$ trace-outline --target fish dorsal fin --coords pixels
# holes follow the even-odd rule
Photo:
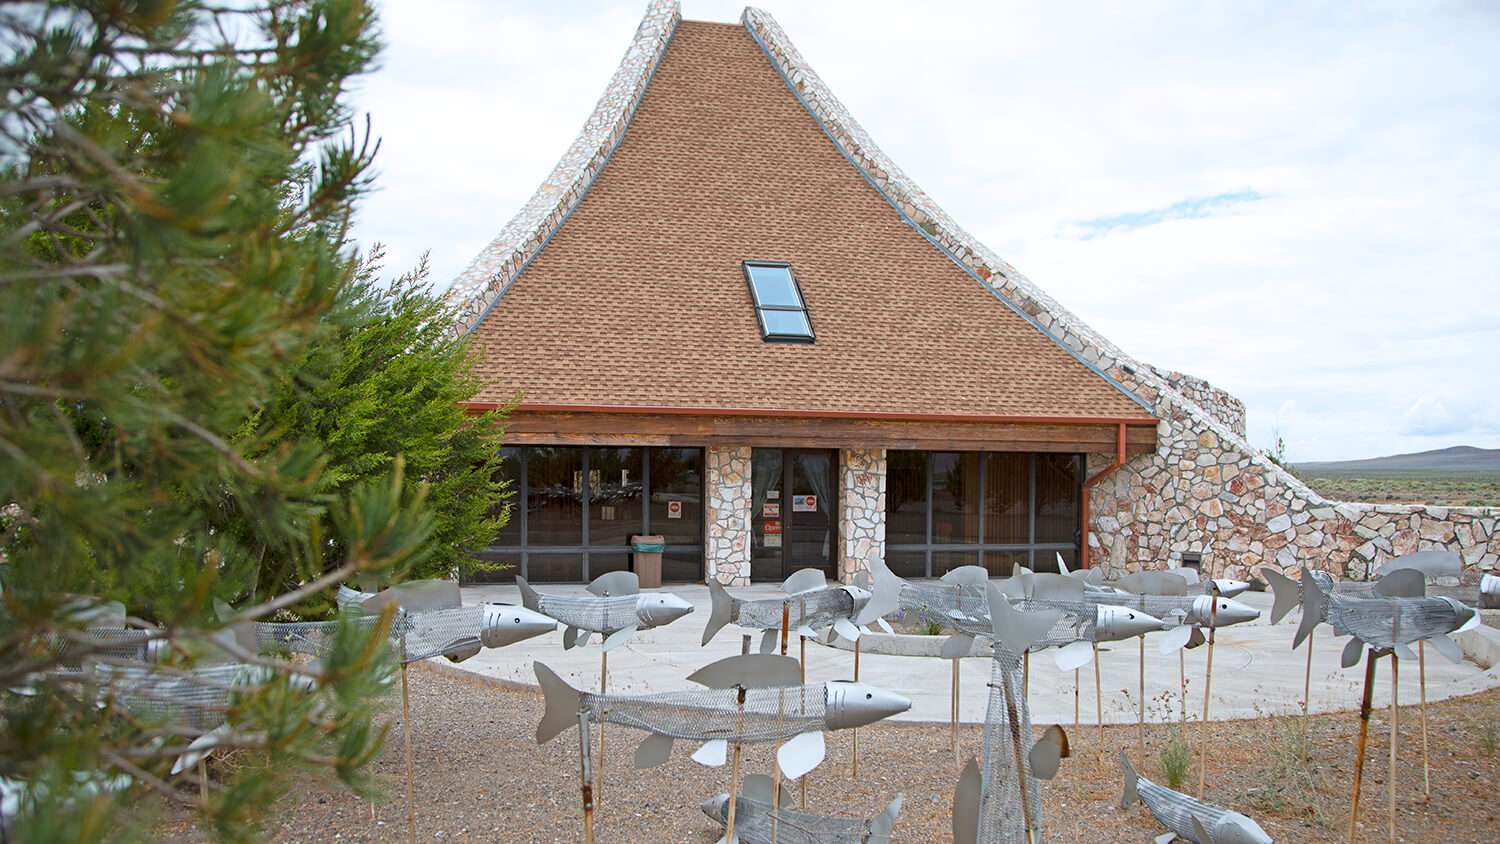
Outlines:
[[[1104,573],[1102,568],[1089,568],[1084,578],[1085,582],[1093,586],[1102,586],[1104,579]]]
[[[714,689],[776,687],[796,686],[801,685],[801,670],[796,658],[774,654],[749,654],[728,657],[706,665],[687,677],[689,681]]]
[[[855,624],[864,625],[876,622],[886,615],[897,612],[899,608],[899,597],[903,583],[881,559],[870,559],[870,568],[873,584],[870,597],[855,618]]]
[[[861,570],[854,573],[851,579],[852,585],[867,592],[873,590],[873,585],[874,581],[870,572],[866,570]]]
[[[1013,565],[1011,577],[1019,577],[1023,575],[1030,575],[1034,573],[1032,569],[1026,566],[1017,563]]]
[[[1089,663],[1093,658],[1093,642],[1080,640],[1080,641],[1071,642],[1055,650],[1054,659],[1057,666],[1061,671],[1075,670]]]
[[[782,590],[788,594],[796,594],[817,589],[825,588],[827,584],[825,574],[821,569],[813,568],[804,568],[795,572],[782,583]]]
[[[641,769],[655,767],[668,761],[674,741],[672,737],[657,733],[649,733],[636,749],[633,759],[634,768]]]
[[[947,638],[942,645],[940,656],[944,659],[957,659],[969,656],[974,640],[973,636],[962,633],[955,633]]]
[[[638,575],[631,571],[613,571],[604,574],[593,580],[586,588],[592,594],[598,597],[614,597],[638,594],[640,590]]]
[[[1085,587],[1082,582],[1068,576],[1054,573],[1038,573],[1031,576],[1030,597],[1038,600],[1079,602],[1084,600]]]
[[[1018,655],[1028,650],[1032,644],[1044,637],[1062,616],[1061,612],[1054,610],[1023,612],[1014,608],[995,583],[988,586],[988,593],[993,631],[999,644],[1011,653]]]
[[[1130,762],[1123,748],[1118,752],[1118,759],[1121,769],[1123,790],[1122,797],[1118,805],[1119,809],[1124,809],[1132,805],[1140,799],[1137,786],[1138,776]]]
[[[773,654],[776,648],[777,637],[779,632],[777,628],[767,628],[762,633],[760,641],[758,644],[758,653],[764,655],[769,655]]]
[[[983,567],[972,565],[966,565],[953,568],[940,577],[945,583],[960,585],[983,585],[989,581],[989,571]]]
[[[1185,595],[1187,584],[1184,579],[1172,573],[1164,571],[1142,571],[1127,575],[1118,581],[1119,587],[1125,591],[1140,594],[1175,596]]]
[[[1178,567],[1167,570],[1169,573],[1181,577],[1189,585],[1193,585],[1200,582],[1200,576],[1198,570],[1190,567]]]
[[[1435,578],[1445,576],[1456,576],[1462,573],[1462,560],[1457,552],[1434,549],[1422,551],[1393,558],[1375,571],[1376,576],[1384,577],[1398,570],[1418,570],[1427,578]]]
[[[1058,573],[1065,575],[1073,575],[1060,552],[1054,554],[1058,568]]]
[[[1341,657],[1341,666],[1346,669],[1357,665],[1363,653],[1365,643],[1357,638],[1353,638],[1347,643],[1342,652]]]
[[[868,827],[868,834],[865,840],[867,844],[888,844],[894,824],[903,804],[903,796],[898,794],[885,808],[880,814],[870,820]]]
[[[752,774],[744,777],[742,781],[741,794],[746,798],[768,804],[772,803],[774,798],[773,785],[770,777],[763,774]]]
[[[1376,583],[1375,591],[1387,598],[1423,598],[1426,593],[1426,577],[1420,570],[1412,568],[1395,569],[1384,576]]]
[[[989,581],[988,588],[996,589],[1002,594],[1008,597],[1020,600],[1029,597],[1029,576],[1013,576]]]
[[[378,613],[385,604],[395,603],[407,612],[412,613],[460,607],[462,602],[458,584],[452,581],[432,580],[418,580],[394,585],[362,603],[361,608],[368,613]]]
[[[952,827],[954,844],[977,844],[982,796],[982,776],[976,761],[971,758],[961,773],[956,786],[953,800]]]

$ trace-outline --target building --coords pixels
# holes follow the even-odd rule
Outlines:
[[[1132,360],[961,229],[878,150],[764,11],[747,8],[739,24],[682,21],[675,1],[650,5],[625,58],[579,137],[540,190],[454,284],[463,330],[474,337],[488,384],[471,402],[475,410],[511,403],[507,464],[520,494],[511,522],[488,555],[536,581],[579,581],[628,566],[631,534],[665,536],[665,580],[773,581],[808,565],[844,579],[881,557],[899,574],[925,578],[968,563],[1006,574],[1013,566],[1106,565],[1111,573],[1204,560],[1217,573],[1245,575],[1251,566],[1311,564],[1351,574],[1418,541],[1459,546],[1473,563],[1493,567],[1500,554],[1493,513],[1339,505],[1323,501],[1244,441],[1244,406],[1205,382]]]

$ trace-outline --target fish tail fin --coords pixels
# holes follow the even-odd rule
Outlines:
[[[1119,806],[1122,810],[1132,805],[1140,800],[1136,785],[1138,776],[1122,748],[1119,753],[1119,761],[1122,769],[1123,787],[1123,793]]]
[[[953,800],[952,825],[953,841],[957,844],[976,844],[978,838],[980,814],[982,798],[982,774],[976,762],[972,758],[963,770],[956,786]]]
[[[731,620],[733,600],[724,588],[714,578],[710,577],[707,582],[711,598],[711,611],[706,625],[701,644],[705,645]]]
[[[1273,607],[1270,616],[1271,623],[1276,624],[1298,605],[1300,594],[1300,590],[1297,582],[1271,567],[1262,567],[1258,572],[1272,588],[1274,599]]]
[[[537,744],[544,744],[577,723],[581,694],[562,679],[544,664],[535,661],[534,670],[544,695],[545,708],[543,717],[537,728]]]
[[[1302,617],[1294,637],[1293,650],[1302,643],[1318,624],[1324,621],[1324,605],[1327,594],[1322,587],[1305,567],[1301,579],[1301,595]]]
[[[523,577],[517,576],[515,580],[519,588],[524,608],[535,612],[539,612],[539,598],[538,594],[527,582]]]

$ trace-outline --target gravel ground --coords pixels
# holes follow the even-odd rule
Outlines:
[[[539,748],[533,735],[543,709],[541,696],[419,667],[411,672],[417,839],[424,841],[572,842],[583,840],[576,729]],[[1345,713],[1309,719],[1272,718],[1211,724],[1206,798],[1250,814],[1279,842],[1345,841],[1358,716]],[[1397,789],[1398,841],[1500,841],[1495,786],[1500,780],[1500,691],[1429,706],[1432,799],[1424,801],[1419,709],[1403,707]],[[807,811],[844,816],[873,816],[898,792],[906,797],[893,842],[951,842],[951,802],[957,771],[946,726],[892,725],[860,729],[858,778],[852,775],[850,734],[830,734],[825,762],[807,778]],[[594,828],[597,842],[679,842],[712,844],[724,831],[698,810],[699,802],[727,790],[729,771],[698,766],[681,743],[664,766],[641,772],[631,769],[631,754],[643,733],[609,726],[605,734],[607,763]],[[1140,773],[1165,783],[1157,757],[1176,727],[1148,726],[1143,752],[1134,726],[1105,728],[1103,760],[1096,727],[1070,731],[1073,754],[1055,780],[1043,786],[1046,828],[1051,841],[1147,841],[1165,831],[1141,805],[1119,810],[1120,776],[1114,756],[1123,745]],[[354,797],[338,786],[309,778],[287,796],[266,826],[266,840],[281,842],[379,842],[407,840],[402,734],[398,722],[375,770],[385,783],[385,797],[374,804]],[[1385,841],[1387,828],[1389,752],[1387,715],[1376,712],[1370,723],[1359,841]],[[167,816],[160,827],[161,841],[203,841],[191,818]],[[775,755],[771,747],[747,747],[741,773],[770,773]],[[968,726],[959,732],[963,754],[978,755],[982,730]],[[1182,789],[1195,792],[1199,773],[1195,762]],[[1190,724],[1187,734],[1196,745],[1200,729]],[[399,692],[393,696],[393,715],[400,717]]]

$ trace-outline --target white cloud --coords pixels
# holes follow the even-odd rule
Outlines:
[[[1268,445],[1272,423],[1279,425],[1293,461],[1366,457],[1457,444],[1500,447],[1493,360],[1500,343],[1500,304],[1493,292],[1500,255],[1500,62],[1500,12],[1485,4],[1277,4],[1247,0],[1209,5],[1180,0],[1127,4],[862,1],[762,3],[884,150],[969,230],[1122,348],[1151,363],[1204,377],[1247,401],[1252,443]],[[386,67],[365,84],[360,97],[383,137],[381,190],[364,205],[357,236],[387,242],[393,269],[431,248],[436,282],[454,277],[524,203],[569,144],[610,78],[644,9],[644,0],[566,4],[392,0],[386,4]],[[683,0],[686,18],[736,21],[744,2]],[[1445,423],[1429,408],[1412,414],[1421,394],[1449,409]],[[1253,201],[1193,205],[1223,196],[1254,196]],[[1081,225],[1141,218],[1151,225]]]

